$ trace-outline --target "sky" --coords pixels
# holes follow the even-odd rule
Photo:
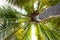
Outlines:
[[[2,0],[0,0],[0,7],[2,4],[3,6],[5,2]]]

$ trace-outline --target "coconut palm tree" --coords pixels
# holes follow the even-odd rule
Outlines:
[[[27,13],[25,13],[23,14],[23,13],[20,13],[21,15],[18,14],[18,16],[21,16],[19,17],[20,19],[18,20],[20,22],[21,25],[20,25],[21,28],[17,32],[15,32],[4,40],[9,40],[12,35],[15,35],[18,38],[16,40],[60,40],[60,23],[59,22],[60,22],[60,16],[53,16],[53,15],[60,15],[60,12],[59,11],[60,9],[59,8],[60,8],[59,4],[60,5],[60,0],[57,1],[57,0],[7,0],[7,2],[12,4],[18,7],[18,8],[21,8],[22,11],[24,9]],[[14,18],[16,18],[16,16],[14,16],[15,14],[14,15],[10,13],[10,14],[7,14],[8,16],[6,18],[9,18],[9,15],[11,16],[12,19],[14,17]],[[13,17],[11,15],[13,15]],[[51,18],[50,16],[52,16]],[[51,11],[51,10],[53,10]],[[54,13],[54,12],[56,12]],[[50,13],[48,14],[48,13]],[[12,10],[11,11],[12,11]],[[23,11],[24,12],[24,11]],[[13,12],[12,12],[13,13]],[[15,12],[16,13],[16,12]],[[10,15],[11,14],[11,15]],[[17,18],[18,18],[18,17]]]

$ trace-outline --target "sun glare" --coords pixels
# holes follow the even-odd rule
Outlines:
[[[3,5],[4,5],[3,0],[0,0],[0,6]]]
[[[37,0],[34,4],[34,9],[37,10],[38,4],[37,6],[38,2]]]
[[[31,37],[32,40],[37,40],[36,31],[36,29],[34,25],[32,25],[31,28],[32,28]]]

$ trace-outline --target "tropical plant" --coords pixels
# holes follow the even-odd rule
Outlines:
[[[12,7],[6,6],[7,7],[2,6],[1,8],[0,6],[0,21],[2,21],[2,23],[0,23],[2,25],[0,27],[3,27],[0,29],[4,28],[3,29],[15,23],[16,21],[16,20],[20,17],[16,15],[20,13],[18,12],[14,9],[10,8]]]
[[[46,16],[46,13],[44,11],[48,11],[49,8],[51,7],[54,6],[60,3],[60,0],[7,0],[7,2],[17,6],[18,7],[22,9],[25,9],[26,12],[27,12],[27,14],[24,13],[24,14],[22,13],[19,14],[17,11],[15,11],[13,12],[14,11],[8,8],[8,10],[11,10],[9,12],[7,12],[9,14],[5,15],[6,16],[6,18],[10,18],[11,17],[11,18],[21,18],[17,20],[20,22],[20,26],[21,28],[16,32],[12,34],[15,35],[17,38],[16,40],[60,40],[60,16],[54,16],[55,17],[47,18],[46,20],[45,18],[42,18],[43,20],[41,20],[41,18],[39,19],[39,17],[40,15],[43,15],[41,16],[42,17],[44,16],[45,17]],[[12,36],[11,34],[8,38],[6,38],[6,40],[11,40],[9,39],[11,35]],[[15,16],[16,14],[15,14],[17,12],[19,17]],[[35,4],[37,3],[37,7],[35,8],[36,5]],[[6,10],[6,9],[3,9],[3,10]],[[49,15],[49,16],[52,16],[52,15]],[[9,12],[11,12],[10,14]],[[44,13],[45,13],[45,16]],[[11,14],[11,13],[13,13]],[[11,16],[11,15],[13,15]],[[12,16],[14,16],[12,17]],[[35,5],[35,6],[34,6]],[[5,12],[6,12],[6,11]],[[53,13],[52,14],[53,14]],[[14,14],[14,15],[13,14]],[[48,15],[47,15],[48,16]],[[44,20],[45,19],[45,20]],[[40,20],[41,20],[41,21]],[[15,22],[15,21],[14,22]]]

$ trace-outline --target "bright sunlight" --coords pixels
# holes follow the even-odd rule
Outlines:
[[[32,40],[37,40],[36,31],[36,29],[34,25],[32,25],[31,27],[32,33],[31,31],[31,35],[32,39],[31,37]]]

